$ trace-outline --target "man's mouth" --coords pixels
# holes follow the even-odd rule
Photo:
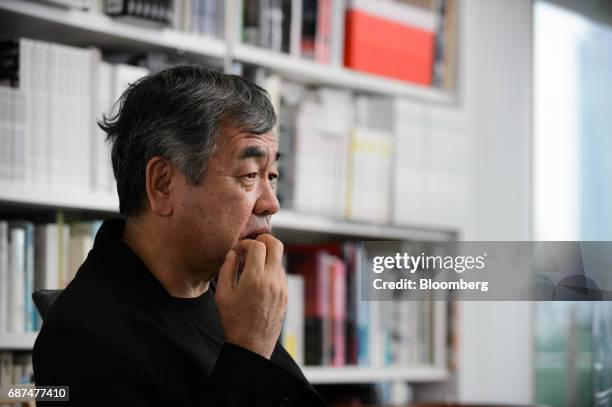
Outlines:
[[[250,239],[255,240],[259,235],[264,234],[269,234],[270,232],[270,228],[266,227],[262,228],[259,228],[245,236],[241,239],[240,240]]]

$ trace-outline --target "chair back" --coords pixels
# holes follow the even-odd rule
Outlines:
[[[44,322],[47,315],[53,304],[62,292],[64,290],[54,290],[40,289],[42,290],[37,290],[32,293],[32,298],[35,305]]]

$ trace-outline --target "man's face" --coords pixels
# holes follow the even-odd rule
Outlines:
[[[218,138],[216,151],[209,161],[201,186],[184,185],[179,192],[180,202],[177,208],[177,220],[182,243],[184,258],[189,259],[190,268],[216,274],[226,255],[242,239],[255,237],[260,234],[270,232],[270,217],[279,211],[279,203],[276,196],[276,185],[278,176],[277,159],[278,143],[274,131],[261,135],[233,130],[225,130]]]

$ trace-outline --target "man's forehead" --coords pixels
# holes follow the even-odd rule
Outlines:
[[[238,158],[242,160],[252,158],[256,159],[267,158],[272,154],[276,153],[274,158],[278,161],[280,154],[274,148],[271,153],[268,149],[258,145],[250,145],[241,149],[238,154]]]
[[[230,153],[233,157],[241,159],[256,158],[254,159],[265,158],[271,155],[276,155],[278,148],[278,141],[274,132],[271,131],[261,135],[245,132],[236,133],[227,140]]]

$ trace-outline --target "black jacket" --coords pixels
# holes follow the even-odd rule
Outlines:
[[[121,240],[125,223],[119,220],[104,222],[96,237],[94,247],[74,278],[50,310],[34,346],[33,360],[36,385],[69,386],[70,405],[148,406],[165,404],[169,406],[325,406],[324,402],[305,378],[299,368],[281,345],[277,344],[270,361],[244,348],[225,342],[211,288],[199,298],[182,299],[170,296],[133,251]],[[52,401],[51,406],[63,405]]]

